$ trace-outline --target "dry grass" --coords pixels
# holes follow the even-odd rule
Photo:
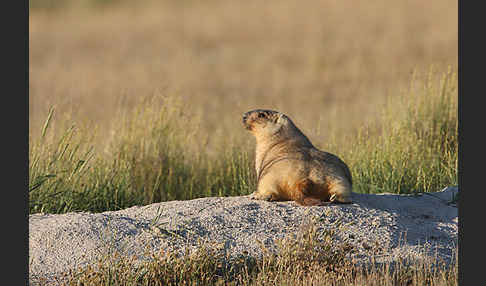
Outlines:
[[[208,1],[203,4],[196,1],[150,1],[141,6],[125,1],[52,1],[42,3],[67,7],[42,9],[36,0],[30,12],[29,185],[30,210],[60,213],[79,210],[102,211],[167,200],[215,196],[248,194],[253,188],[253,138],[241,127],[241,113],[254,108],[271,108],[287,113],[317,147],[337,154],[351,166],[357,192],[396,192],[435,191],[444,186],[457,183],[457,47],[457,3],[442,1],[426,3],[418,1],[353,3],[329,1],[244,1],[238,2]],[[45,129],[44,122],[52,105],[56,109]],[[426,73],[432,63],[436,67],[432,73]]]
[[[440,70],[449,65],[457,66],[457,1],[394,1],[377,0],[364,2],[320,1],[215,1],[209,1],[146,1],[138,5],[125,1],[63,1],[71,4],[61,9],[31,8],[29,18],[29,119],[31,133],[39,132],[50,107],[55,105],[58,112],[67,114],[79,124],[96,125],[101,134],[109,134],[114,121],[119,120],[119,113],[131,110],[138,99],[161,93],[182,98],[186,113],[201,115],[203,129],[211,134],[210,146],[217,146],[221,134],[240,139],[248,134],[233,131],[240,129],[240,114],[256,107],[276,109],[288,114],[315,140],[324,142],[331,133],[339,137],[375,119],[388,95],[397,95],[399,89],[408,86],[413,69],[426,70],[432,63]],[[106,136],[97,136],[96,146],[106,146]],[[31,7],[41,6],[40,0],[31,0]],[[107,3],[101,6],[81,3]],[[61,1],[46,1],[54,5]]]
[[[217,151],[212,154],[207,150],[211,133],[202,128],[199,119],[187,114],[180,98],[155,96],[138,103],[133,111],[116,117],[117,121],[110,133],[101,134],[108,144],[94,148],[95,131],[83,126],[70,126],[54,128],[53,123],[56,115],[53,109],[41,130],[41,135],[30,137],[29,156],[29,199],[31,213],[39,212],[62,213],[73,211],[100,211],[122,209],[130,206],[177,199],[181,200],[212,196],[229,196],[250,194],[255,188],[254,143],[246,144],[225,136],[217,137],[219,144],[212,148]],[[430,72],[427,80],[412,80],[410,89],[404,91],[405,96],[396,98],[388,103],[380,114],[379,123],[360,128],[359,132],[336,138],[335,134],[324,144],[315,143],[317,147],[339,155],[350,167],[353,177],[353,192],[374,193],[380,192],[407,193],[436,191],[446,186],[457,185],[458,142],[457,137],[457,75],[451,69],[445,73]],[[66,124],[70,121],[57,121]]]

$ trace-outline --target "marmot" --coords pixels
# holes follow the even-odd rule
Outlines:
[[[276,111],[256,109],[243,114],[243,125],[256,137],[256,154],[255,165],[257,177],[257,190],[251,194],[249,198],[269,201],[286,200],[292,200],[301,205],[309,206],[316,205],[326,205],[332,202],[351,203],[352,183],[352,176],[348,167],[340,158],[330,153],[321,151],[314,147],[310,141],[294,124],[286,115]]]

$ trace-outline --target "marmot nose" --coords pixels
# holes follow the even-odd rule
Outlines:
[[[242,117],[244,122],[245,120],[246,122],[246,120],[248,116],[248,112],[244,113],[243,113]]]

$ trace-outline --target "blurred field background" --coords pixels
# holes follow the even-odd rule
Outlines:
[[[122,208],[130,205],[172,199],[185,199],[208,195],[231,195],[248,193],[252,188],[253,139],[242,127],[240,114],[255,108],[275,109],[288,114],[318,147],[335,152],[349,163],[356,179],[356,191],[373,192],[385,191],[408,192],[412,190],[437,191],[439,186],[455,182],[457,111],[458,12],[457,1],[445,0],[373,1],[297,1],[293,0],[245,1],[105,1],[31,0],[29,14],[29,170],[30,211],[63,212],[84,209],[95,211]],[[389,141],[370,140],[386,134]],[[398,125],[381,126],[396,120]],[[378,126],[364,132],[366,126]],[[405,172],[397,174],[400,165]]]
[[[29,15],[29,110],[31,131],[38,131],[52,104],[61,112],[69,112],[77,122],[95,123],[103,130],[110,127],[120,109],[132,109],[136,100],[158,93],[183,97],[188,114],[202,113],[203,128],[237,136],[241,131],[240,117],[243,112],[258,107],[276,109],[288,114],[316,140],[325,139],[329,129],[343,134],[376,118],[386,95],[397,95],[400,88],[408,86],[413,69],[426,70],[433,64],[442,69],[448,65],[457,66],[457,1],[394,1],[376,0],[363,2],[274,0],[266,1],[101,1],[59,1],[63,6],[53,9],[42,9],[33,4]],[[30,3],[56,2],[34,0]]]

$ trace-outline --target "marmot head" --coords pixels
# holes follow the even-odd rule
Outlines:
[[[249,130],[257,139],[262,138],[262,139],[272,137],[279,135],[283,135],[289,132],[296,130],[300,133],[291,120],[284,114],[277,111],[269,110],[257,109],[255,110],[249,111],[243,114],[243,119],[242,117],[243,124],[247,130]]]
[[[289,117],[284,114],[277,111],[269,110],[257,109],[255,110],[249,111],[243,114],[242,122],[245,127],[248,130],[253,134],[258,142],[271,142],[275,140],[288,140],[294,142],[291,144],[297,144],[303,146],[312,146],[312,144],[306,136],[297,128]]]

